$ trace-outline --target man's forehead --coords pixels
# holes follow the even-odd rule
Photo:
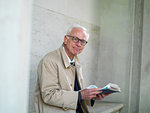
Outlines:
[[[76,32],[74,33],[79,32],[83,32],[83,29],[79,28],[73,28],[71,31],[71,33],[73,33]]]
[[[86,38],[86,36],[84,30],[80,28],[73,28],[70,33],[70,35],[77,35],[79,39],[80,38]]]

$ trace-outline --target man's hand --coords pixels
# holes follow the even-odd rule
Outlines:
[[[103,92],[99,90],[102,88],[94,88],[92,89],[84,89],[80,91],[82,99],[85,100],[87,100],[96,99],[99,94],[99,93]]]
[[[97,94],[96,97],[92,98],[95,100],[101,100],[105,98],[103,97],[110,95],[108,94],[112,94],[110,93],[106,94]]]
[[[109,95],[110,94],[112,93],[104,94],[99,94],[103,91],[100,91],[101,88],[93,88],[91,89],[84,89],[80,91],[82,99],[85,100],[89,100],[93,99],[96,100],[100,100],[104,99],[104,97]]]

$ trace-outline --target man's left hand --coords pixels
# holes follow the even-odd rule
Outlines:
[[[96,97],[92,98],[95,100],[101,100],[105,98],[103,97],[110,95],[108,94],[112,94],[110,93],[106,94],[97,94]]]

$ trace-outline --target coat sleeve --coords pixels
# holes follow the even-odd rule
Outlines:
[[[75,110],[77,106],[78,94],[78,92],[65,90],[61,89],[58,78],[59,76],[58,77],[59,72],[58,71],[58,67],[56,63],[52,61],[46,60],[46,59],[41,61],[38,67],[38,71],[39,81],[41,95],[43,102],[49,105],[50,105],[63,108],[65,110],[69,109],[73,109]]]

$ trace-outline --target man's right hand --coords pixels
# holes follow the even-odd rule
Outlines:
[[[84,89],[80,91],[82,99],[85,100],[89,100],[94,99],[98,96],[96,95],[100,93],[103,92],[99,90],[102,88],[93,88],[91,89]]]

